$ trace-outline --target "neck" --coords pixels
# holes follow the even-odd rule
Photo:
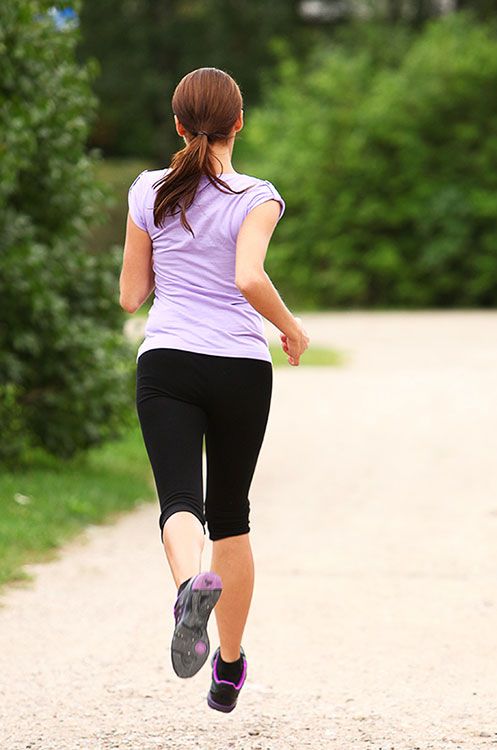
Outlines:
[[[223,173],[237,173],[231,162],[232,149],[227,150],[227,149],[222,150],[211,147],[211,152],[214,159],[216,174]]]

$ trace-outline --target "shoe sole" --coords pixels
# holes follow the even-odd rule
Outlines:
[[[218,703],[208,694],[207,698],[207,702],[210,707],[216,710],[226,713],[233,711],[236,706],[236,703],[228,705]]]
[[[207,632],[207,625],[210,615],[222,592],[222,582],[218,575],[207,571],[196,576],[188,596],[180,621],[176,624],[171,645],[171,657],[174,670],[179,677],[184,678],[191,677],[199,671],[209,657],[210,644]]]

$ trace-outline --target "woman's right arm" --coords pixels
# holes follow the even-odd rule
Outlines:
[[[303,328],[300,319],[295,317],[286,306],[264,268],[264,263],[269,243],[280,214],[280,203],[274,199],[264,202],[249,211],[241,226],[237,239],[235,281],[236,285],[252,306],[282,332],[283,348],[289,356],[289,364],[298,365],[300,356],[308,348],[309,338]]]

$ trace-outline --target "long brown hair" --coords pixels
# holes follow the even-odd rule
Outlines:
[[[182,226],[196,236],[186,218],[186,211],[194,200],[200,180],[203,175],[222,192],[241,193],[249,188],[236,191],[216,175],[215,165],[217,160],[210,147],[213,142],[228,142],[230,133],[243,107],[243,98],[239,87],[235,80],[225,71],[212,67],[204,67],[192,71],[183,77],[176,87],[172,99],[172,110],[191,137],[185,147],[173,154],[169,172],[153,185],[158,187],[154,205],[154,224],[161,227],[167,214],[173,214],[177,206],[180,206]],[[228,190],[222,190],[218,185],[224,186]]]

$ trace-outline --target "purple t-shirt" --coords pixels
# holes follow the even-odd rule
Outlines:
[[[145,337],[138,349],[136,361],[144,351],[156,348],[173,348],[215,355],[252,358],[272,361],[261,315],[246,299],[235,284],[236,239],[244,218],[253,207],[273,198],[280,202],[280,219],[285,209],[285,202],[270,181],[239,173],[224,173],[220,177],[236,190],[252,185],[245,193],[235,194],[221,192],[202,175],[193,203],[186,212],[186,217],[195,234],[195,238],[181,225],[179,211],[173,216],[166,216],[163,228],[156,228],[153,219],[153,209],[156,190],[153,185],[168,169],[142,171],[130,186],[128,196],[129,212],[133,221],[151,237],[153,249],[153,268],[155,275],[155,290],[153,304],[149,312],[145,329]]]

